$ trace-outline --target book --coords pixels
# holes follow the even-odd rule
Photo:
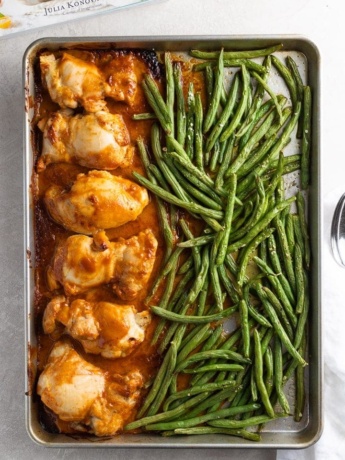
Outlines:
[[[96,14],[109,12],[128,7],[146,3],[151,3],[158,0],[0,0],[0,38],[16,33],[77,19],[85,17],[89,17]]]

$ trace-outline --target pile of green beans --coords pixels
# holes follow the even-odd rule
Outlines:
[[[163,359],[134,421],[125,426],[126,430],[156,431],[165,436],[179,435],[226,434],[254,441],[260,441],[262,426],[281,417],[293,416],[297,423],[302,419],[305,399],[304,370],[306,365],[309,300],[308,273],[311,261],[304,194],[309,184],[312,100],[310,87],[304,84],[295,61],[289,55],[284,62],[279,52],[282,46],[278,45],[266,49],[247,51],[190,51],[194,62],[187,60],[182,66],[180,54],[176,59],[168,52],[164,53],[165,78],[163,88],[148,74],[144,77],[143,88],[149,108],[147,112],[133,116],[139,123],[151,123],[151,140],[147,143],[138,138],[138,148],[146,174],[133,173],[134,178],[155,196],[161,228],[165,243],[165,255],[159,272],[145,303],[159,319],[152,341]],[[287,198],[288,183],[283,177],[299,170],[301,192]],[[272,70],[279,75],[288,94],[276,94],[269,83]],[[295,378],[295,401],[284,393],[284,387],[291,378]],[[292,155],[284,156],[284,149],[294,137],[299,139]],[[229,67],[238,69],[230,79]],[[202,85],[196,85],[193,73],[200,79]],[[181,71],[190,65],[190,74]]]

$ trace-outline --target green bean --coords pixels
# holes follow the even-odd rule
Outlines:
[[[294,335],[293,329],[288,318],[285,310],[282,305],[280,301],[276,296],[269,288],[264,286],[263,289],[267,295],[268,299],[275,310],[287,334],[292,342]],[[296,317],[293,312],[288,314],[290,318],[293,318],[292,322],[295,326],[297,323]]]
[[[178,247],[187,248],[191,248],[205,245],[213,241],[215,237],[215,234],[211,234],[209,235],[203,235],[199,237],[191,238],[191,239],[177,244]]]
[[[225,262],[225,266],[226,265],[230,272],[233,276],[237,277],[238,271],[239,269],[237,263],[234,259],[231,253],[226,256]]]
[[[206,399],[209,394],[207,393],[203,393],[197,395],[193,398],[182,404],[175,409],[148,417],[145,417],[130,423],[123,428],[127,431],[129,430],[133,430],[149,424],[156,423],[161,421],[170,419],[174,417],[178,416],[183,413],[189,408],[199,404],[202,400]]]
[[[239,294],[236,289],[232,281],[228,275],[226,271],[224,264],[217,266],[217,268],[220,280],[222,284],[229,296],[232,301],[232,302],[237,303],[239,302]]]
[[[283,46],[282,44],[278,44],[273,46],[261,49],[246,51],[224,51],[223,54],[224,59],[249,59],[257,57],[261,57],[266,56],[280,50]],[[219,51],[213,52],[209,51],[191,50],[190,53],[191,56],[202,59],[217,59],[219,55]]]
[[[212,156],[208,150],[207,152],[210,156],[209,166],[209,170],[210,172],[214,172],[217,170],[219,158],[220,156],[220,144],[218,138],[215,142],[213,149]]]
[[[207,359],[217,358],[222,359],[229,359],[241,363],[250,363],[250,359],[244,357],[238,353],[233,351],[220,349],[210,350],[202,352],[198,352],[191,356],[178,366],[176,367],[175,372],[180,372],[191,364],[200,361]]]
[[[273,356],[271,347],[268,345],[267,349],[264,355],[263,356],[265,371],[266,371],[264,380],[265,386],[267,390],[268,395],[270,398],[273,388],[273,376],[274,372],[273,365]]]
[[[176,276],[177,266],[177,260],[176,262],[176,266],[167,276],[167,280],[163,294],[159,304],[160,308],[166,309],[173,290]],[[154,344],[156,343],[165,325],[165,321],[163,319],[156,327],[151,343]]]
[[[214,183],[212,179],[203,171],[202,171],[195,166],[194,166],[192,162],[182,154],[174,152],[169,152],[169,156],[171,157],[179,163],[190,172],[193,174],[201,181],[206,185],[213,188],[214,187]]]
[[[266,263],[259,258],[254,256],[255,261],[259,267],[266,275],[270,283],[273,287],[278,296],[281,301],[285,311],[289,317],[289,318],[295,328],[297,322],[297,318],[292,307],[291,303],[286,295],[278,277],[277,276]]]
[[[157,203],[157,208],[160,225],[162,230],[165,243],[165,256],[164,260],[166,261],[169,257],[172,251],[174,241],[174,237],[170,226],[168,221],[168,217],[164,205],[159,197],[156,197]],[[140,156],[142,162],[145,168],[146,173],[151,181],[154,182],[153,178],[149,170],[150,163],[146,149],[143,141],[140,137],[137,141],[138,149]]]
[[[248,141],[245,145],[240,151],[234,162],[231,165],[228,171],[229,173],[231,172],[236,173],[239,169],[244,163],[247,159],[251,152],[253,148],[263,137],[266,133],[268,129],[271,125],[275,117],[275,113],[273,110],[265,119],[261,124],[258,129],[254,132]]]
[[[252,254],[256,249],[259,244],[267,238],[274,232],[274,228],[267,228],[254,237],[253,240],[248,243],[244,250],[241,254],[240,259],[238,276],[237,281],[240,287],[245,282],[244,278],[249,260]]]
[[[224,206],[219,194],[208,185],[203,182],[191,172],[183,167],[179,162],[175,161],[174,163],[179,172],[194,186],[205,194],[209,196],[213,201],[219,205]],[[165,156],[169,157],[173,157],[175,154],[175,152],[170,152]]]
[[[233,134],[228,140],[225,144],[226,144],[226,148],[225,148],[223,161],[221,163],[215,179],[215,188],[216,190],[220,190],[222,188],[224,181],[225,174],[229,167],[231,161],[232,161],[234,145],[235,141],[235,137]]]
[[[302,366],[306,366],[307,364],[303,358],[300,355],[294,346],[291,342],[289,338],[281,324],[277,315],[274,309],[271,305],[263,289],[259,288],[257,290],[259,296],[268,315],[277,334],[289,353],[293,358],[297,359]]]
[[[276,192],[278,188],[283,187],[282,181],[284,168],[285,158],[282,152],[279,153],[279,158],[276,170],[273,175],[268,186],[267,185],[266,194],[268,199],[272,198],[273,204],[275,200],[275,192]],[[284,215],[289,213],[289,211],[286,207],[286,210],[283,211]],[[283,201],[284,197],[283,193],[282,193],[280,202]]]
[[[233,380],[230,381],[216,382],[201,385],[197,385],[178,392],[171,395],[166,399],[164,406],[164,412],[168,410],[171,403],[176,400],[182,399],[185,397],[189,397],[196,394],[208,392],[213,392],[225,388],[229,387],[235,389],[236,387],[236,382]]]
[[[169,167],[163,159],[163,154],[161,149],[160,138],[160,130],[158,124],[153,124],[151,131],[151,141],[152,151],[154,154],[157,163],[165,179],[173,190],[177,196],[179,198],[186,201],[191,201],[189,194],[184,189],[181,185],[177,179],[171,164]]]
[[[264,65],[259,64],[254,61],[247,59],[228,59],[224,61],[224,67],[241,67],[243,64],[247,69],[256,71],[259,73],[266,73],[267,71]],[[197,71],[196,72],[208,69],[209,68],[211,69],[217,65],[217,61],[207,61],[193,65],[193,71]]]
[[[209,131],[213,124],[219,105],[220,101],[223,82],[224,74],[223,49],[220,51],[218,58],[217,70],[216,72],[214,86],[211,100],[205,118],[203,128],[203,132],[206,133]]]
[[[193,248],[192,246],[192,255],[193,255],[195,271],[199,272],[201,264],[201,259],[200,250],[198,246],[194,246]],[[192,239],[193,235],[188,226],[188,225],[184,219],[180,219],[179,223],[186,238]]]
[[[301,192],[299,191],[296,196],[297,207],[300,224],[301,231],[304,243],[303,245],[304,249],[304,257],[306,268],[309,268],[310,264],[310,252],[309,237],[308,233],[306,220],[305,203],[304,198]]]
[[[268,85],[264,79],[257,73],[253,70],[252,74],[255,79],[256,79],[269,95],[273,101],[277,111],[281,123],[282,123],[283,117],[282,110],[276,95]]]
[[[223,310],[223,296],[216,263],[215,262],[216,255],[218,251],[221,234],[222,233],[218,232],[214,240],[211,248],[210,259],[210,277],[213,293],[214,298],[218,312]]]
[[[296,243],[295,241],[295,237],[294,232],[292,215],[290,213],[286,216],[285,221],[285,230],[288,244],[290,252],[292,253]]]
[[[309,182],[310,156],[311,134],[311,113],[312,107],[311,94],[311,90],[309,86],[305,86],[303,93],[303,105],[302,134],[301,159],[301,183],[302,189],[307,189]]]
[[[178,275],[182,275],[186,273],[191,269],[193,268],[194,264],[194,262],[193,257],[188,257],[186,261],[180,266],[177,273]]]
[[[198,303],[196,311],[196,316],[200,316],[204,315],[205,308],[208,294],[209,282],[209,280],[208,273],[205,277],[204,283],[198,298]],[[208,251],[208,248],[205,250]]]
[[[248,312],[249,316],[250,316],[259,324],[265,327],[270,328],[272,327],[271,323],[262,315],[257,311],[255,307],[251,304],[249,296],[249,284],[244,285],[243,293],[243,297],[247,304]]]
[[[199,92],[195,94],[195,120],[194,129],[195,151],[195,162],[197,167],[202,170],[204,169],[203,152],[203,135],[202,131],[203,121],[203,110],[200,93]]]
[[[294,264],[296,275],[296,290],[297,298],[295,310],[296,314],[301,314],[303,310],[304,305],[305,289],[303,272],[303,268],[302,253],[300,247],[296,243],[294,251]]]
[[[167,330],[161,341],[157,350],[159,354],[162,354],[169,344],[181,325],[180,323],[173,323]],[[177,304],[176,308],[177,312],[181,310],[181,304],[182,306],[183,308],[185,304],[187,300],[188,294],[186,291],[181,297]],[[186,328],[186,325],[182,325],[185,326]]]
[[[221,236],[221,240],[216,257],[216,265],[222,265],[224,262],[226,256],[231,230],[233,214],[235,199],[237,183],[237,178],[236,174],[232,174],[229,179],[230,186],[229,189],[229,197],[227,201],[225,212],[224,223],[224,230],[220,232]]]
[[[186,138],[187,129],[186,122],[186,113],[185,102],[183,92],[182,72],[180,63],[174,63],[173,73],[174,77],[176,98],[177,107],[176,108],[176,138],[179,143],[184,146]]]
[[[228,253],[233,252],[240,248],[244,246],[249,242],[271,223],[270,222],[285,208],[291,205],[291,203],[295,201],[295,197],[292,197],[278,204],[277,206],[270,210],[248,231],[247,235],[240,239],[234,243],[230,244],[228,248]]]
[[[157,119],[155,113],[154,113],[148,112],[150,113],[144,113],[134,114],[132,117],[133,120],[137,121],[148,120]]]
[[[276,337],[274,344],[274,384],[276,392],[278,397],[279,403],[286,414],[290,414],[290,409],[289,404],[285,395],[282,388],[283,382],[283,369],[282,354],[282,350],[281,341]]]
[[[305,287],[303,308],[298,319],[296,331],[294,339],[294,345],[297,349],[300,346],[305,330],[310,305],[309,304],[308,281],[307,277],[305,272],[303,272],[303,280]]]
[[[143,83],[142,83],[146,98],[154,111],[162,126],[166,133],[170,133],[172,129],[172,121],[166,104],[163,99],[157,86],[154,80],[149,74],[145,75]]]
[[[210,209],[206,208],[202,206],[192,202],[188,202],[178,198],[169,192],[154,184],[149,181],[144,177],[136,172],[132,172],[133,176],[136,178],[139,183],[148,189],[153,193],[157,195],[166,201],[187,210],[187,211],[198,214],[205,217],[210,217],[214,219],[219,220],[223,218],[223,212]],[[219,226],[216,230],[220,230],[223,227]]]
[[[303,82],[296,63],[292,57],[291,56],[287,56],[286,58],[287,66],[289,69],[291,74],[294,79],[297,92],[297,98],[298,100],[302,100],[303,96]]]
[[[271,264],[277,275],[284,291],[291,304],[295,303],[295,297],[293,293],[290,285],[287,279],[283,273],[279,257],[278,257],[276,244],[275,240],[274,235],[268,236],[268,247],[270,259]]]
[[[184,293],[186,293],[186,288],[191,279],[193,279],[195,275],[195,271],[194,270],[190,270],[185,274],[175,287],[174,293],[169,302],[167,309],[171,310],[173,311],[176,304]],[[179,271],[177,275],[180,275]]]
[[[204,365],[200,367],[191,369],[183,369],[181,372],[188,374],[198,374],[210,371],[240,371],[244,369],[243,365],[237,364],[224,364],[220,363],[220,364],[215,363],[215,364]]]
[[[248,311],[247,304],[245,300],[241,300],[239,304],[240,317],[241,323],[242,336],[243,350],[243,356],[247,358],[249,358],[250,354],[250,331],[248,321]]]
[[[178,354],[176,364],[178,364],[182,361],[195,349],[209,337],[212,332],[212,331],[209,324],[207,324],[200,329],[199,329],[197,334],[195,336],[191,337],[189,341],[188,341],[182,349],[181,345],[181,349]],[[191,333],[187,337],[188,337],[193,334]]]
[[[145,427],[146,430],[174,430],[178,428],[189,428],[206,422],[212,420],[223,417],[229,417],[235,415],[242,414],[259,408],[261,406],[258,404],[250,404],[245,406],[229,408],[223,409],[203,415],[196,417],[179,421],[175,421],[156,424],[153,424]]]
[[[215,434],[225,434],[233,436],[241,437],[248,440],[260,442],[261,438],[260,434],[255,433],[242,429],[229,429],[225,428],[205,427],[199,427],[185,428],[175,429],[171,434],[176,435],[174,434],[185,435],[192,435]]]
[[[269,399],[269,396],[263,378],[263,358],[261,350],[261,343],[259,334],[255,328],[253,335],[254,339],[254,343],[255,357],[254,364],[255,380],[259,393],[260,393],[262,402],[269,417],[274,418],[275,414]]]
[[[167,354],[168,358],[168,362],[164,376],[158,391],[146,414],[147,416],[151,416],[155,415],[158,411],[165,397],[169,387],[173,374],[176,364],[177,346],[174,340],[171,345]]]
[[[215,124],[213,128],[208,137],[206,144],[206,151],[211,151],[216,141],[219,137],[232,113],[235,105],[239,86],[239,79],[238,74],[236,74],[232,84],[229,92],[227,101],[223,111],[221,115]]]
[[[294,421],[299,422],[302,418],[303,414],[303,410],[305,402],[305,396],[304,375],[304,371],[303,366],[299,365],[296,370],[296,399],[294,417]]]
[[[147,411],[150,406],[155,399],[160,390],[164,377],[169,366],[171,362],[171,355],[174,349],[170,349],[171,351],[165,355],[163,362],[160,367],[154,381],[152,386],[148,394],[145,398],[145,400],[139,411],[137,415],[138,418],[142,417]]]
[[[207,97],[207,102],[209,106],[211,102],[214,85],[214,73],[213,68],[211,64],[207,62],[205,62],[202,70],[205,70],[205,81]],[[193,70],[197,70],[194,68],[197,66],[193,65]]]
[[[252,210],[250,218],[246,218],[246,222],[237,230],[232,233],[230,239],[230,244],[245,236],[250,229],[258,222],[266,210],[267,204],[265,188],[262,180],[259,176],[255,177],[256,189],[257,192],[254,210]]]
[[[235,420],[221,419],[208,422],[211,426],[225,428],[231,428],[235,429],[240,428],[253,426],[272,421],[276,419],[277,415],[273,411],[273,416],[266,415],[254,416],[244,420]]]
[[[189,331],[183,338],[180,345],[179,350],[180,351],[187,345],[200,333],[205,330],[209,330],[213,331],[210,329],[210,325],[201,325],[203,324],[192,327]]]
[[[232,387],[226,388],[211,395],[206,398],[196,407],[192,409],[187,413],[178,418],[178,420],[184,420],[192,418],[201,415],[199,414],[206,410],[218,403],[220,405],[224,401],[231,397],[238,389],[233,390],[235,389]]]
[[[194,156],[194,125],[195,105],[194,86],[192,82],[189,85],[187,99],[187,105],[188,109],[186,117],[186,154],[191,160]]]
[[[292,104],[295,106],[297,102],[298,99],[297,94],[297,90],[295,82],[289,70],[276,56],[272,56],[272,62],[282,77],[286,84],[289,90]]]
[[[287,276],[293,292],[296,292],[296,284],[295,273],[291,255],[286,235],[284,226],[282,222],[279,218],[275,218],[274,224],[277,231],[279,241],[280,245],[282,251],[284,264]]]
[[[183,248],[176,248],[170,256],[164,266],[161,270],[152,287],[150,293],[146,298],[144,302],[147,306],[151,299],[152,299],[165,276],[167,276],[170,272],[172,270],[176,267],[176,263],[182,252]]]
[[[171,132],[173,135],[175,130],[174,123],[174,114],[175,92],[175,82],[173,72],[173,67],[171,59],[171,56],[169,52],[165,52],[164,56],[165,60],[166,87],[166,104],[169,115],[171,122]]]
[[[185,323],[200,324],[212,322],[217,321],[223,318],[230,316],[237,310],[237,306],[228,308],[212,315],[202,316],[187,316],[172,312],[161,308],[157,306],[152,306],[151,308],[153,312],[157,315],[167,319],[174,322]]]
[[[249,85],[249,75],[247,69],[243,66],[241,67],[242,73],[242,94],[241,99],[236,111],[229,124],[222,133],[220,137],[220,141],[223,142],[229,138],[235,130],[240,122],[246,108],[248,99]]]

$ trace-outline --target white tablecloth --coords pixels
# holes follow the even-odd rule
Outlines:
[[[24,323],[23,306],[22,153],[22,56],[27,46],[36,39],[47,36],[173,35],[232,34],[295,34],[307,36],[319,46],[322,60],[322,169],[324,225],[322,278],[323,286],[322,304],[323,316],[325,385],[324,390],[325,424],[323,436],[315,446],[301,451],[278,451],[278,459],[315,459],[340,460],[345,458],[345,360],[343,355],[345,351],[345,270],[337,266],[330,253],[329,231],[332,214],[338,198],[345,189],[344,109],[345,105],[344,16],[342,0],[192,0],[169,0],[164,2],[121,11],[106,15],[34,31],[0,41],[0,304],[0,348],[1,352],[0,381],[0,412],[2,420],[0,427],[0,459],[7,459],[116,459],[173,459],[177,455],[183,459],[274,459],[276,451],[248,450],[244,451],[212,450],[183,450],[176,452],[159,449],[155,450],[125,449],[107,451],[93,450],[56,449],[48,450],[35,445],[27,436],[24,425],[24,384],[23,335]]]

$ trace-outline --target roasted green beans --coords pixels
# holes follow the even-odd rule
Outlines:
[[[292,171],[300,170],[301,188],[306,191],[309,181],[312,111],[311,89],[303,83],[296,61],[288,57],[285,65],[280,56],[280,44],[260,50],[244,50],[190,51],[193,61],[184,61],[169,53],[164,54],[165,79],[159,86],[149,74],[143,78],[143,88],[147,103],[146,111],[133,118],[152,124],[152,134],[147,143],[142,138],[137,142],[146,175],[133,173],[134,179],[156,196],[165,247],[165,259],[145,303],[159,319],[153,338],[162,356],[162,363],[137,413],[137,419],[127,425],[126,430],[158,431],[164,436],[191,434],[221,433],[258,441],[261,435],[252,429],[292,414],[298,422],[302,416],[305,398],[304,379],[307,320],[309,308],[308,275],[311,259],[304,196],[300,193],[285,193],[290,184],[283,179]],[[283,387],[295,372],[296,376],[296,402],[291,408]],[[271,82],[272,66],[281,81],[282,93],[277,93]],[[289,142],[294,150],[289,156],[283,155]],[[169,224],[173,219],[175,223],[175,242]],[[302,127],[301,142],[293,142]],[[229,66],[240,68],[231,76]],[[170,206],[175,214],[169,215]]]

